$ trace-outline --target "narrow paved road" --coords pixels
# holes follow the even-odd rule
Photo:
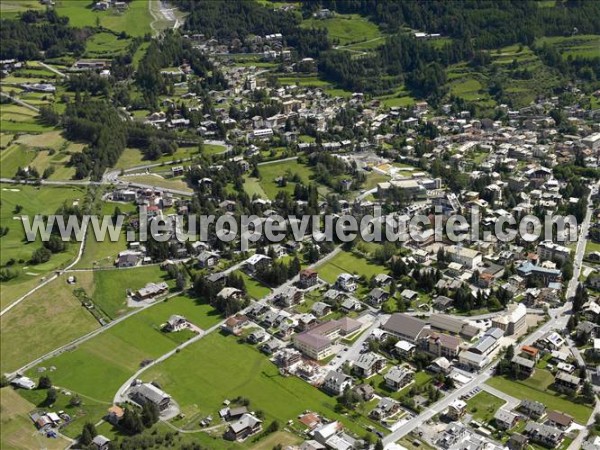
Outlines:
[[[178,291],[158,300],[136,309],[122,316],[95,330],[49,352],[30,362],[13,372],[6,374],[8,378],[11,378],[17,374],[21,374],[38,365],[44,361],[59,355],[76,347],[104,332],[108,330],[127,319],[153,306],[161,303],[166,299],[181,295],[181,292]]]
[[[9,99],[13,102],[24,107],[39,113],[40,109],[37,107],[23,101],[17,98],[11,96],[3,92],[0,92],[1,96]]]

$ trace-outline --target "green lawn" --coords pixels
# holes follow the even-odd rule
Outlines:
[[[365,259],[348,252],[342,251],[324,264],[320,265],[315,269],[319,272],[319,277],[329,283],[334,283],[340,273],[347,272],[347,273],[356,274],[360,276],[365,276],[368,280],[374,275],[381,273],[387,273],[387,268],[371,263]]]
[[[505,401],[487,392],[483,391],[470,398],[467,402],[467,412],[473,415],[474,419],[484,423],[486,423],[493,419],[493,417],[496,412],[505,402]]]
[[[234,398],[239,395],[250,399],[252,410],[263,410],[267,422],[276,419],[281,423],[294,419],[305,410],[317,411],[330,419],[339,419],[350,429],[364,434],[364,429],[349,419],[338,415],[334,411],[335,400],[297,377],[282,377],[275,365],[256,349],[245,344],[239,344],[234,337],[213,333],[148,371],[144,376],[144,380],[155,380],[178,402],[191,426],[196,428],[196,422],[191,423],[193,417],[210,414],[215,415],[222,406],[223,400]],[[194,376],[182,376],[187,373]]]
[[[123,230],[119,236],[119,240],[115,242],[111,241],[108,237],[101,241],[97,241],[91,231],[87,233],[83,256],[75,267],[80,268],[85,268],[89,269],[98,268],[107,268],[114,267],[114,262],[119,253],[127,249],[126,232]]]
[[[92,278],[82,274],[78,274],[78,283],[73,286],[67,284],[65,277],[60,277],[34,293],[1,317],[0,338],[2,345],[2,357],[0,361],[0,368],[2,372],[13,371],[33,360],[99,327],[98,323],[73,294],[73,290],[78,287],[90,288]]]
[[[269,294],[271,290],[258,281],[253,278],[249,277],[247,274],[240,270],[236,271],[236,273],[241,276],[244,281],[247,291],[248,295],[253,298],[258,300],[264,297]]]
[[[548,389],[543,390],[539,388],[532,387],[529,385],[519,381],[514,381],[501,377],[493,377],[487,381],[488,384],[508,394],[520,399],[528,399],[538,401],[544,403],[550,409],[567,412],[574,417],[578,423],[586,423],[592,411],[592,409],[587,406],[570,401],[569,398],[558,394]]]
[[[173,314],[181,314],[193,323],[203,328],[207,328],[219,322],[220,317],[212,307],[187,297],[175,297],[138,313],[79,346],[75,349],[43,363],[44,367],[55,366],[56,370],[52,374],[52,379],[56,384],[100,401],[111,401],[118,388],[139,368],[142,361],[155,358],[171,350],[184,340],[193,336],[191,331],[183,331],[171,334],[161,331],[161,326]],[[30,373],[35,374],[35,368]]]
[[[304,184],[308,185],[310,181],[313,172],[311,168],[305,165],[301,164],[296,160],[286,161],[260,165],[259,170],[261,176],[260,185],[263,191],[269,199],[274,200],[278,192],[282,190],[292,194],[294,189],[295,183],[289,181],[292,175],[297,174]],[[287,186],[283,187],[279,187],[274,179],[284,175],[288,180]]]
[[[18,277],[7,283],[2,283],[1,295],[3,307],[14,298],[6,287],[29,282],[33,279],[39,280],[42,276],[55,269],[67,265],[74,257],[78,249],[77,243],[68,244],[66,251],[52,255],[48,262],[33,266],[27,264],[35,250],[41,247],[41,238],[33,242],[25,242],[25,234],[22,222],[14,218],[26,214],[32,221],[35,214],[54,214],[63,203],[70,205],[76,200],[83,200],[85,196],[85,190],[79,187],[39,187],[18,185],[0,184],[0,225],[9,229],[8,234],[0,238],[0,260],[3,265],[13,258],[15,262],[12,268],[18,271]],[[18,204],[23,208],[19,213],[15,213]]]
[[[129,44],[129,40],[125,39],[120,39],[112,33],[96,33],[91,38],[86,41],[86,57],[91,58],[109,58],[124,52]]]
[[[110,317],[114,318],[126,312],[127,312],[126,300],[127,290],[129,289],[133,291],[140,289],[150,282],[158,282],[165,281],[167,274],[156,265],[144,266],[128,269],[103,270],[94,272],[94,284],[95,288],[92,297],[95,303],[101,307]]]
[[[53,128],[38,123],[37,118],[37,112],[23,106],[11,104],[0,105],[0,128],[4,133],[9,132],[41,132],[53,130]],[[6,77],[3,81],[16,83],[23,82],[37,82],[42,79],[28,78]],[[6,89],[10,92],[12,88]]]
[[[377,25],[367,19],[356,14],[336,14],[333,18],[321,19],[312,18],[303,21],[302,26],[308,28],[326,28],[328,31],[328,37],[342,45],[367,41],[383,37]]]
[[[4,449],[17,449],[21,450],[38,449],[44,448],[50,450],[61,450],[70,444],[62,438],[56,439],[47,438],[43,435],[35,431],[33,424],[28,414],[35,408],[34,404],[19,396],[18,392],[11,387],[6,387],[0,390],[0,397],[2,414],[0,423],[2,430],[0,438],[0,447]]]
[[[122,13],[114,9],[106,11],[94,11],[90,8],[91,3],[77,0],[58,0],[56,6],[56,11],[60,15],[69,17],[70,25],[78,27],[95,27],[98,20],[102,26],[116,32],[120,32],[124,31],[133,36],[142,36],[153,31],[150,26],[152,19],[149,11],[147,0],[133,0],[127,10]]]
[[[537,40],[542,46],[545,42],[557,49],[564,59],[570,56],[574,57],[595,58],[600,57],[600,35],[576,35],[568,37],[562,36],[544,37]]]
[[[18,14],[23,12],[27,10],[34,10],[43,9],[43,5],[39,1],[31,0],[3,0],[0,4],[0,17],[9,19],[14,17]]]
[[[119,169],[124,169],[151,164],[176,162],[181,159],[186,159],[198,155],[198,149],[193,147],[181,147],[172,155],[165,155],[156,160],[149,160],[145,159],[141,151],[135,148],[126,148],[121,155],[115,167]],[[209,155],[211,154],[220,153],[226,149],[222,146],[218,145],[204,144],[204,152]],[[170,170],[169,166],[165,165],[164,170]]]

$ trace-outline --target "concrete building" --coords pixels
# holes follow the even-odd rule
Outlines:
[[[507,314],[493,318],[492,321],[492,326],[500,329],[508,336],[522,333],[522,332],[527,330],[526,317],[527,312],[525,304],[520,303],[513,303],[507,306]]]

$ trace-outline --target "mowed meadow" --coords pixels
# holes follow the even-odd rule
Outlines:
[[[145,361],[154,359],[171,350],[196,334],[188,330],[174,333],[163,332],[162,327],[173,314],[181,315],[201,329],[206,329],[218,323],[221,319],[217,312],[210,306],[199,300],[182,296],[178,296],[158,303],[138,312],[71,350],[44,362],[39,366],[56,368],[52,373],[52,378],[55,384],[81,394],[101,401],[110,402],[118,389],[141,365]],[[37,369],[32,369],[31,376],[36,377]]]

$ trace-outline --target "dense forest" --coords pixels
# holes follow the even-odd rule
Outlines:
[[[21,14],[19,20],[10,20],[4,19],[0,20],[0,59],[36,60],[42,57],[41,52],[45,52],[45,57],[56,57],[61,56],[68,52],[79,55],[84,52],[86,39],[94,32],[90,29],[81,29],[70,27],[68,17],[59,17],[53,9],[42,12],[36,11],[27,11]]]
[[[571,32],[576,28],[580,34],[600,32],[600,2],[585,0],[569,0],[565,2],[557,1],[557,8],[540,8],[536,0],[464,0],[460,1],[430,0],[423,2],[409,0],[404,1],[352,0],[337,1],[333,0],[307,0],[302,2],[303,15],[308,15],[320,8],[326,8],[341,13],[356,13],[368,17],[385,31],[391,33],[398,33],[405,27],[431,33],[438,33],[461,40],[472,37],[474,47],[480,49],[490,49],[517,43],[530,44],[536,36],[564,35]]]

